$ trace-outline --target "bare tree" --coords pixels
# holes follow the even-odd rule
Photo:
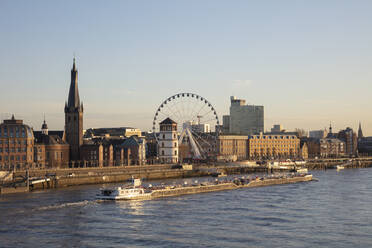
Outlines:
[[[308,136],[308,132],[303,129],[297,128],[295,128],[295,132],[298,133],[298,137],[307,137]]]

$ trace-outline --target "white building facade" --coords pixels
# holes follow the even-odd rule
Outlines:
[[[177,123],[170,119],[171,118],[166,118],[166,119],[162,121],[159,125],[160,125],[160,130],[158,138],[159,143],[158,144],[159,158],[162,163],[178,163],[178,155],[179,157],[178,144]]]

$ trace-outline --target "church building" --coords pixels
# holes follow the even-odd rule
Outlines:
[[[71,71],[71,82],[69,91],[68,100],[65,104],[65,110],[64,108],[65,116],[65,140],[70,146],[70,161],[76,161],[80,160],[80,149],[83,144],[83,104],[80,100],[78,89],[78,72],[76,68],[75,61],[74,57],[73,63],[73,67]]]

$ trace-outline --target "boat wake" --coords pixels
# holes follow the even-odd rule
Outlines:
[[[91,201],[85,200],[83,201],[77,202],[73,202],[58,204],[46,206],[35,208],[31,210],[34,211],[41,211],[52,210],[59,209],[63,208],[72,207],[84,206],[97,203],[97,201]]]

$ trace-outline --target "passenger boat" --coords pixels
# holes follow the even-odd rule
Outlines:
[[[339,170],[343,170],[345,167],[342,165],[337,165],[336,169]]]
[[[126,187],[106,188],[100,189],[100,194],[96,195],[96,198],[100,200],[139,200],[150,199],[151,197],[151,190],[147,189],[146,188],[146,192],[145,189],[139,186],[141,185],[140,179],[134,179],[134,184],[131,188],[131,186]]]

